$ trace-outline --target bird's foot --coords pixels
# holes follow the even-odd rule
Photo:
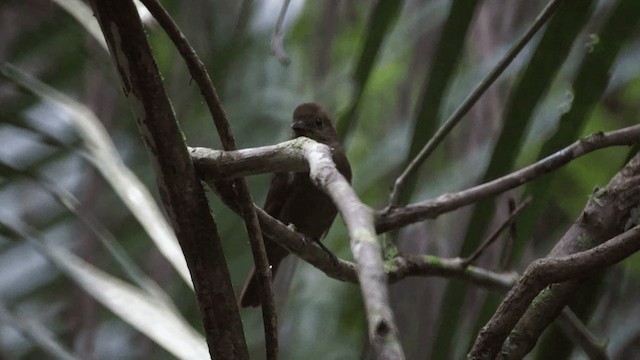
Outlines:
[[[338,266],[339,262],[337,256],[321,242],[320,241],[316,241],[316,243],[330,258],[334,266]]]
[[[301,234],[300,236],[300,240],[304,247],[306,247],[308,243],[308,242],[305,236]]]
[[[320,241],[316,240],[312,241],[315,242],[330,258],[334,266],[338,266],[339,262],[337,256],[328,248]],[[301,233],[300,239],[302,243],[305,247],[309,244],[309,240],[303,235]],[[295,231],[296,230],[294,225],[289,223],[288,227]]]

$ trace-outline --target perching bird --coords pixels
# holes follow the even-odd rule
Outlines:
[[[308,172],[282,172],[274,174],[265,202],[264,209],[267,213],[279,220],[286,225],[292,224],[296,230],[304,235],[305,239],[319,242],[329,229],[337,213],[337,209],[331,199],[311,182]],[[338,139],[337,133],[329,118],[320,106],[314,103],[306,103],[299,106],[294,110],[291,139],[304,136],[329,146],[332,150],[333,159],[339,172],[349,181],[351,180],[351,168],[344,151]],[[255,307],[261,304],[258,282],[254,267],[249,274],[240,296],[240,306],[245,307]],[[265,236],[264,239],[266,252],[274,277],[281,262],[290,252]]]

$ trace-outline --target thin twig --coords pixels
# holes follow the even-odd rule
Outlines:
[[[488,289],[502,292],[507,291],[513,286],[520,276],[515,272],[511,272],[501,273],[470,265],[466,267],[463,263],[463,259],[457,258],[445,258],[429,255],[399,255],[392,259],[392,266],[388,272],[389,282],[394,283],[409,276],[436,276],[446,278],[455,278],[465,280],[472,284]]]
[[[485,78],[474,89],[427,143],[396,180],[390,196],[389,208],[398,207],[401,195],[408,180],[418,169],[423,163],[450,132],[462,119],[478,100],[511,63],[520,52],[524,48],[537,32],[552,16],[562,0],[552,0],[547,5],[524,35],[519,39]]]
[[[291,0],[284,0],[274,31],[272,37],[271,44],[271,48],[274,55],[282,65],[287,66],[289,65],[291,61],[283,47],[284,35],[283,27],[286,14]]]
[[[391,260],[392,266],[386,267],[386,272],[389,283],[395,283],[407,277],[419,276],[428,277],[432,276],[463,279],[475,285],[485,288],[500,291],[508,291],[516,281],[518,276],[515,272],[500,273],[474,266],[462,267],[460,258],[445,258],[428,255],[399,255]],[[313,242],[299,242],[301,235],[262,210],[258,208],[258,213],[262,228],[269,237],[302,259],[332,278],[337,280],[358,284],[356,269],[356,264],[338,258],[337,262],[333,261],[331,257]]]
[[[208,73],[202,62],[198,57],[195,51],[172,18],[157,0],[141,0],[168,35],[185,61],[192,77],[198,85],[212,116],[223,147],[227,151],[236,150],[236,146],[230,125]],[[277,326],[277,321],[274,298],[271,286],[271,273],[257,216],[253,207],[253,203],[246,179],[240,178],[235,181],[245,226],[248,234],[260,284],[263,318],[265,333],[267,359],[277,359],[278,355]]]
[[[513,255],[514,244],[517,238],[517,223],[513,222],[509,228],[509,233],[504,247],[501,255],[500,268],[503,269],[507,269],[511,267],[511,262]],[[508,204],[510,214],[515,211],[516,205],[514,197],[509,197]]]
[[[640,141],[640,124],[606,133],[599,132],[578,141],[537,162],[505,176],[465,190],[454,193],[446,193],[434,199],[420,202],[400,208],[386,209],[377,213],[376,229],[379,233],[384,232],[426,219],[434,218],[442,214],[492,197],[519,186],[554,170],[581,156],[599,149],[612,146],[630,146]]]
[[[518,216],[520,212],[526,208],[531,202],[531,198],[529,196],[524,202],[519,205],[499,227],[469,256],[463,259],[462,263],[464,267],[468,266],[480,257],[485,250],[494,242],[498,239],[500,234],[508,227],[515,222],[516,217]]]
[[[607,341],[598,340],[585,325],[569,307],[565,307],[560,315],[558,324],[565,334],[581,347],[591,360],[606,360],[610,359],[606,352]]]

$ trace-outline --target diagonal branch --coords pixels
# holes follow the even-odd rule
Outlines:
[[[637,210],[640,203],[640,155],[636,155],[610,182],[605,188],[596,190],[580,216],[556,245],[547,258],[538,260],[532,264],[506,298],[487,325],[483,329],[477,339],[471,354],[476,358],[493,358],[498,351],[509,358],[522,358],[533,347],[543,330],[553,321],[585,279],[592,275],[594,270],[601,269],[616,263],[640,249],[640,230],[638,225],[629,230],[625,230],[639,223]],[[564,282],[547,288],[550,283]],[[544,289],[544,294],[538,294]]]
[[[535,20],[531,26],[527,31],[512,47],[495,67],[473,90],[462,103],[438,130],[402,173],[396,180],[390,195],[390,199],[389,208],[393,208],[399,205],[400,197],[408,180],[419,168],[428,157],[462,119],[486,91],[504,71],[544,24],[551,18],[561,1],[562,0],[551,0]]]
[[[523,210],[530,204],[532,198],[528,197],[525,201],[512,211],[508,218],[477,248],[474,252],[463,260],[464,265],[469,265],[477,260],[487,248],[497,240],[502,232],[508,227],[514,224],[517,216]]]
[[[313,142],[304,147],[304,153],[310,168],[310,177],[313,183],[324,190],[333,200],[346,224],[350,238],[351,250],[358,265],[357,273],[366,310],[369,329],[369,338],[380,359],[403,359],[404,357],[398,335],[397,327],[395,323],[389,301],[387,281],[382,259],[382,255],[375,231],[373,209],[362,203],[349,183],[338,171],[333,161],[330,148],[323,144]]]
[[[225,358],[248,359],[248,352],[225,257],[215,223],[211,217],[204,192],[194,169],[164,87],[136,9],[132,1],[91,0],[91,3],[108,45],[122,83],[125,94],[129,100],[141,134],[155,168],[157,181],[162,201],[174,228],[188,265],[201,314],[210,354],[214,358]]]
[[[614,146],[632,146],[640,141],[640,125],[636,125],[605,133],[599,132],[577,141],[565,148],[533,164],[507,175],[480,185],[454,193],[446,193],[434,199],[420,202],[400,208],[386,209],[376,214],[376,228],[379,233],[384,232],[426,219],[433,219],[440,215],[500,194],[535,179],[560,167],[581,156],[602,148]]]
[[[278,350],[277,329],[277,321],[274,298],[271,286],[271,273],[257,216],[254,210],[252,197],[247,183],[244,178],[238,178],[235,182],[240,209],[245,222],[245,227],[249,238],[254,259],[256,266],[260,291],[265,334],[267,359],[277,359]],[[223,147],[226,151],[237,150],[230,124],[223,109],[211,80],[206,69],[194,50],[171,17],[157,0],[141,0],[145,5],[169,36],[185,61],[191,75],[196,81],[212,116]]]
[[[509,293],[500,306],[493,317],[480,333],[468,357],[470,359],[492,359],[496,356],[508,334],[537,295],[550,284],[558,283],[577,278],[582,278],[597,271],[618,263],[634,253],[640,250],[640,226],[636,226],[631,229],[594,248],[578,253],[558,258],[546,258],[537,260],[531,264]]]
[[[594,336],[581,320],[569,307],[565,307],[559,318],[561,320],[558,324],[565,334],[569,338],[574,342],[580,345],[584,352],[588,355],[589,359],[596,360],[609,360],[610,358],[606,352],[607,342],[606,340],[600,340]]]
[[[278,17],[276,26],[273,33],[271,43],[271,49],[274,55],[282,65],[287,66],[289,65],[291,61],[284,49],[283,40],[284,42],[284,29],[283,31],[285,17],[291,0],[284,0],[280,13]]]

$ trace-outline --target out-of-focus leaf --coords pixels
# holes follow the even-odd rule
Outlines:
[[[337,124],[337,131],[343,142],[349,133],[354,127],[356,120],[355,120],[362,94],[366,86],[374,64],[380,51],[381,45],[385,37],[390,33],[389,28],[394,24],[403,5],[403,1],[399,0],[379,0],[374,9],[367,27],[367,32],[365,41],[359,56],[354,74],[355,86],[351,102],[347,110],[341,115]]]
[[[592,34],[590,43],[586,45],[586,54],[580,66],[572,85],[572,98],[570,110],[562,115],[559,121],[557,130],[551,138],[546,141],[537,159],[548,156],[576,138],[588,120],[590,114],[605,91],[609,82],[611,68],[616,58],[626,42],[637,32],[640,21],[640,2],[629,0],[621,0],[601,29],[598,35]],[[533,220],[540,214],[549,198],[550,193],[548,189],[555,176],[549,175],[536,182],[531,183],[527,190],[534,198],[530,211],[532,215],[522,226],[522,236],[528,236],[534,224]]]
[[[166,221],[152,196],[146,188],[122,162],[108,134],[97,118],[88,108],[32,77],[9,65],[5,65],[2,71],[6,76],[68,114],[83,140],[88,153],[87,158],[111,185],[126,205],[138,220],[154,242],[160,251],[168,260],[189,286],[193,287],[185,260],[176,237],[172,229]]]
[[[611,69],[618,55],[628,41],[637,33],[640,22],[640,2],[632,0],[620,0],[606,22],[602,27],[598,35],[591,35],[591,41],[586,47],[587,52],[580,66],[572,85],[573,97],[570,110],[561,116],[557,130],[554,134],[544,145],[540,153],[539,158],[547,156],[558,150],[562,145],[570,142],[578,136],[590,117],[591,113],[608,86],[611,75]],[[522,225],[522,236],[529,236],[535,224],[534,219],[538,218],[543,212],[551,194],[550,189],[556,175],[552,174],[536,182],[530,183],[527,190],[534,198],[530,215]],[[578,316],[585,322],[589,320],[595,306],[599,300],[601,291],[595,291],[601,284],[602,278],[590,279],[585,286],[589,287],[588,296],[576,296],[571,302],[570,306],[575,309]],[[564,357],[569,356],[574,344],[556,330],[555,336],[546,336],[538,347],[537,358],[543,359],[551,353]],[[599,171],[606,171],[603,166]]]
[[[467,32],[470,26],[473,15],[478,4],[476,1],[453,1],[447,19],[444,24],[434,59],[424,81],[421,97],[418,101],[418,107],[412,139],[405,163],[406,164],[413,159],[434,133],[439,121],[442,100],[452,80],[453,75],[463,51]],[[447,343],[439,343],[433,349],[432,357],[439,358],[440,353],[448,353],[451,344],[451,340]],[[415,177],[410,179],[401,198],[402,203],[412,193],[415,182]]]
[[[508,172],[513,166],[532,115],[535,108],[542,98],[566,58],[574,41],[587,20],[591,12],[593,0],[567,0],[561,4],[545,31],[519,81],[510,94],[502,120],[503,127],[494,149],[489,165],[482,179],[483,183]],[[467,289],[466,283],[451,282],[447,287],[441,312],[442,324],[436,340],[436,344],[446,343],[450,344],[459,328],[458,324]],[[463,256],[472,252],[480,243],[494,212],[493,200],[477,203],[472,215],[461,250]],[[451,352],[439,352],[437,346],[439,358],[447,358]],[[485,322],[484,311],[479,320]]]
[[[473,15],[479,2],[475,1],[453,1],[447,19],[444,24],[436,52],[433,61],[424,81],[421,95],[417,104],[418,109],[415,119],[409,151],[404,162],[405,166],[419,153],[422,148],[433,135],[440,122],[443,100],[452,82],[455,71],[463,53],[467,33],[472,21]],[[401,198],[401,203],[404,203],[414,190],[416,178],[410,179]]]
[[[79,0],[52,0],[77,20],[87,31],[100,45],[105,51],[109,51],[107,45],[97,20],[94,16],[91,8],[86,3]]]
[[[35,230],[24,224],[8,225],[0,221],[0,225],[8,228],[20,237],[29,241],[48,258],[64,273],[68,276],[89,294],[124,320],[178,358],[196,360],[209,358],[209,352],[204,338],[194,329],[174,310],[162,301],[121,280],[114,277],[104,272],[81,259],[60,245],[41,241]]]
[[[4,304],[0,302],[0,318],[4,324],[9,324],[17,329],[20,333],[34,342],[41,349],[56,359],[67,360],[77,360],[77,358],[68,351],[63,344],[53,337],[53,334],[40,324],[34,320],[26,319],[12,314],[8,308]]]
[[[43,177],[28,170],[21,170],[4,163],[0,159],[0,174],[8,174],[24,176],[38,185],[47,192],[60,204],[93,233],[96,237],[104,246],[131,281],[151,295],[158,299],[162,299],[167,306],[175,307],[171,302],[169,297],[152,279],[147,276],[133,260],[129,257],[120,244],[114,237],[99,221],[87,214],[81,213],[79,208],[80,202],[72,193]]]

